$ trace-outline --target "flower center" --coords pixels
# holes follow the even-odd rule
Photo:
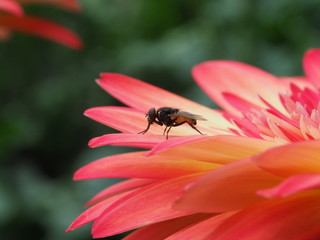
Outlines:
[[[280,99],[287,112],[281,112],[275,108],[261,97],[261,101],[267,106],[264,109],[252,108],[243,112],[243,118],[238,118],[233,116],[229,116],[228,119],[234,123],[240,130],[231,129],[235,134],[282,142],[292,142],[309,140],[320,139],[320,95],[318,91],[307,88],[301,89],[292,83],[290,87],[291,93],[283,94],[279,94]]]

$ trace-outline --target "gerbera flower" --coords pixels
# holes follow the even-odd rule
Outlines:
[[[123,133],[105,135],[92,139],[88,145],[95,147],[109,144],[142,147],[150,150],[123,154],[102,158],[79,169],[73,178],[77,180],[112,177],[130,178],[104,190],[88,201],[89,208],[72,223],[68,232],[93,220],[92,235],[96,238],[108,236],[134,229],[140,228],[127,236],[126,240],[168,239],[172,240],[183,239],[287,239],[314,240],[320,238],[320,138],[319,92],[320,78],[320,50],[313,49],[307,52],[304,59],[304,67],[307,77],[293,77],[279,78],[249,65],[232,61],[212,61],[203,63],[193,68],[193,76],[199,85],[223,110],[213,110],[158,88],[126,76],[115,74],[103,74],[97,82],[106,91],[126,104],[129,107],[97,107],[86,110],[85,115],[97,121],[117,129]],[[168,141],[162,134],[163,130],[162,126],[152,125],[146,135],[136,135],[146,127],[145,114],[150,107],[158,108],[164,106],[174,107],[204,116],[208,121],[202,122],[197,128],[208,135],[195,135],[194,130],[187,126],[173,127]]]
[[[10,38],[12,31],[17,31],[25,33],[31,34],[54,41],[71,48],[78,49],[82,47],[82,43],[79,37],[75,33],[64,27],[52,22],[38,17],[26,15],[22,7],[22,4],[37,3],[41,3],[50,4],[66,9],[73,11],[77,11],[80,10],[80,7],[76,0],[8,0],[0,0],[0,40],[6,40]]]

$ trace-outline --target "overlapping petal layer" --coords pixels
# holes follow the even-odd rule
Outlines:
[[[320,197],[319,190],[316,190],[298,195],[280,199],[274,199],[262,202],[247,208],[239,212],[231,217],[218,227],[218,229],[209,235],[205,240],[231,240],[238,239],[255,240],[259,239],[268,240],[281,239],[304,240],[315,240],[319,238],[320,234],[319,221],[320,223]]]
[[[190,211],[176,210],[171,208],[172,204],[176,198],[180,195],[184,186],[198,178],[200,174],[195,174],[193,175],[189,175],[169,180],[165,180],[156,184],[152,184],[149,186],[136,191],[130,197],[119,203],[112,206],[112,209],[106,210],[94,223],[92,230],[93,237],[103,237],[112,235],[139,227],[158,222],[191,214],[194,214]]]
[[[320,173],[316,174],[309,174],[295,175],[297,176],[290,177],[285,180],[280,184],[277,186],[270,189],[260,190],[257,193],[262,196],[270,198],[273,197],[285,197],[298,192],[314,188],[319,188],[320,186]]]
[[[130,180],[125,180],[111,186],[103,190],[97,194],[87,202],[86,206],[90,206],[100,202],[113,196],[139,188],[148,185],[157,181],[159,180],[155,179],[128,179]]]
[[[137,152],[135,153],[131,153],[121,154],[103,158],[95,161],[79,169],[74,175],[74,179],[77,180],[112,177],[117,178],[150,178],[159,179],[177,177],[193,173],[209,171],[220,166],[217,164],[206,162],[202,162],[191,159],[182,159],[177,156],[155,156],[147,157],[142,154],[145,152]]]
[[[235,162],[219,168],[202,177],[188,186],[187,186],[186,191],[180,199],[176,203],[174,207],[178,209],[186,209],[199,212],[223,212],[237,210],[247,206],[262,199],[261,197],[256,194],[256,190],[273,186],[282,179],[269,173],[263,171],[257,167],[248,159],[243,159],[245,160]]]
[[[273,174],[283,177],[289,177],[297,174],[314,173],[320,173],[320,141],[308,141],[304,142],[300,142],[282,146],[275,148],[269,150],[261,154],[254,158],[255,163],[261,168]]]
[[[216,136],[183,137],[177,140],[173,139],[161,143],[156,146],[145,155],[150,156],[157,154],[159,156],[163,155],[166,156],[176,155],[182,158],[187,158],[196,159],[199,161],[213,162],[219,164],[225,164],[241,159],[246,158],[265,150],[280,145],[274,142],[269,142],[258,139],[236,136],[220,135]],[[197,152],[193,150],[197,148]]]
[[[212,215],[197,213],[199,214],[193,214],[186,216],[181,217],[170,220],[164,221],[150,225],[148,225],[137,230],[126,237],[125,236],[124,240],[160,240],[167,239],[167,237],[169,237],[173,234],[179,231],[189,227],[189,225],[193,225],[194,223],[204,221],[209,217]]]
[[[223,107],[222,111],[213,110],[133,78],[113,73],[102,74],[97,82],[105,90],[129,107],[95,107],[86,111],[85,115],[99,122],[121,131],[123,133],[105,135],[92,139],[88,145],[96,147],[108,144],[152,148],[148,151],[116,155],[98,160],[79,169],[75,174],[76,180],[106,177],[116,177],[133,178],[103,190],[89,201],[90,208],[71,225],[69,231],[89,221],[94,221],[92,233],[94,237],[103,237],[134,229],[141,228],[124,238],[128,240],[161,239],[171,240],[196,239],[200,240],[223,239],[244,239],[261,240],[282,239],[315,240],[320,238],[319,222],[320,218],[320,94],[318,89],[320,76],[320,50],[310,49],[303,60],[307,77],[291,77],[279,78],[249,65],[232,61],[210,61],[197,66],[192,70],[195,79],[208,95]],[[204,116],[208,120],[199,122],[198,129],[208,135],[199,135],[189,126],[173,127],[167,141],[163,135],[163,127],[153,124],[146,135],[136,134],[146,128],[147,121],[144,115],[152,107],[158,108],[167,106],[178,108]],[[82,217],[89,213],[88,220]]]

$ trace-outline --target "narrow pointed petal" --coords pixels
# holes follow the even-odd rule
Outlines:
[[[84,112],[84,115],[94,120],[110,127],[126,133],[137,133],[143,131],[142,126],[147,126],[147,122],[143,114],[130,108],[124,107],[116,107],[104,106],[102,107],[95,107],[88,109]],[[163,131],[160,126],[153,126],[148,132],[155,134],[158,133],[159,135]]]
[[[166,240],[184,240],[188,239],[197,240],[202,240],[207,237],[207,235],[214,231],[217,227],[221,225],[224,221],[236,213],[234,212],[229,212],[221,214],[215,216],[208,219],[206,219],[187,228],[180,231],[165,239]]]
[[[102,214],[104,210],[111,206],[116,202],[132,193],[133,192],[127,192],[112,197],[101,202],[91,207],[86,210],[73,221],[66,231],[67,232],[71,231],[80,227],[88,223],[93,221],[97,218]]]
[[[260,190],[256,193],[259,195],[267,198],[278,197],[285,197],[299,192],[302,191],[314,188],[320,187],[320,173],[318,174],[311,174],[297,175],[289,178],[285,180],[277,186],[269,189]]]
[[[130,179],[118,183],[111,186],[103,190],[97,194],[91,199],[87,202],[86,206],[88,206],[96,204],[104,200],[113,196],[114,195],[129,191],[141,187],[151,184],[157,181],[158,180],[150,179]]]
[[[305,73],[308,78],[315,86],[319,88],[320,86],[320,80],[319,82],[320,76],[320,50],[318,49],[309,49],[311,50],[307,51],[304,57],[303,61],[303,65]]]
[[[130,153],[115,155],[97,160],[81,168],[75,172],[74,177],[75,180],[79,180],[101,178],[108,178],[112,177],[117,178],[151,178],[155,179],[160,178],[169,178],[199,172],[203,172],[211,170],[219,166],[216,164],[188,159],[182,159],[178,156],[158,156],[156,155],[147,157],[142,154],[145,152],[133,152],[135,153]]]
[[[123,107],[111,107],[107,106],[105,107],[97,107],[91,108],[85,111],[84,115],[94,120],[118,130],[125,133],[130,133],[137,134],[142,131],[147,127],[147,120],[145,117],[145,113],[140,112],[131,108]],[[176,136],[194,135],[199,136],[197,132],[188,125],[184,125],[171,129],[170,134],[170,138],[174,138]],[[211,128],[213,123],[206,121],[200,124],[203,126],[197,126],[199,130],[206,134],[220,134],[223,132],[227,132],[230,130],[220,131]],[[164,127],[156,124],[152,124],[145,136],[156,135],[161,135],[162,139],[165,140],[165,136],[163,136]],[[137,136],[139,138],[145,138],[141,137]]]
[[[135,231],[123,239],[124,240],[161,240],[165,239],[174,233],[183,228],[194,223],[208,218],[208,214],[204,214],[200,213],[198,214],[194,214],[177,218],[157,223],[147,226],[141,228]]]
[[[84,115],[96,121],[118,130],[125,133],[131,133],[136,134],[139,138],[138,133],[144,130],[147,126],[147,121],[145,117],[145,113],[139,112],[131,108],[123,107],[95,107],[89,109],[84,112]],[[170,136],[178,135],[195,134],[195,131],[191,128],[187,126],[180,126],[177,128],[173,128],[170,132]],[[165,137],[163,135],[164,128],[156,124],[153,124],[145,135],[145,136],[154,135],[161,135],[165,141]]]
[[[255,240],[259,239],[268,240],[282,239],[299,240],[311,240],[318,239],[320,235],[320,229],[319,225],[320,219],[320,196],[319,191],[314,191],[292,197],[268,200],[252,206],[236,214],[228,219],[215,231],[206,238],[206,240],[231,240],[238,239]]]
[[[212,136],[186,137],[178,139],[170,139],[157,145],[145,155],[149,156],[154,154],[173,155],[193,159],[220,164],[224,164],[232,162],[235,160],[246,158],[270,148],[280,145],[279,144],[259,139],[237,136],[219,135],[221,136]]]
[[[223,94],[224,99],[232,106],[244,115],[248,113],[252,113],[252,110],[260,110],[261,108],[261,107],[244,99],[241,95],[237,95],[226,92],[226,93]]]
[[[293,84],[297,86],[301,89],[310,88],[308,89],[316,90],[316,89],[312,82],[310,81],[305,77],[279,77],[280,81],[284,81],[288,88],[289,90],[292,83]]]
[[[92,229],[92,234],[94,238],[99,238],[109,236],[130,230],[146,225],[179,217],[194,214],[189,211],[184,211],[172,209],[172,204],[176,198],[180,195],[185,185],[186,185],[198,178],[199,174],[194,175],[184,176],[180,178],[176,178],[171,180],[166,180],[159,184],[158,183],[143,189],[133,197],[115,206],[102,214],[94,223]]]
[[[155,146],[157,144],[165,140],[165,136],[159,135],[153,135],[131,134],[127,134],[120,133],[116,134],[108,134],[91,139],[89,143],[89,147],[93,148],[102,146],[107,145],[123,146],[127,146],[143,148],[151,148]]]
[[[17,17],[6,15],[0,15],[0,24],[10,29],[18,31],[35,35],[44,38],[51,40],[71,48],[75,49],[79,49],[82,47],[82,43],[79,37],[73,32],[68,29],[49,21],[34,17],[28,16],[21,17]]]
[[[253,158],[253,160],[257,165],[259,167],[276,175],[284,177],[289,177],[293,175],[309,173],[320,173],[320,141],[307,141],[305,142],[299,142],[281,146],[269,150]]]
[[[255,194],[257,190],[273,186],[282,180],[260,169],[250,162],[249,159],[245,159],[228,164],[212,171],[186,187],[186,191],[177,201],[174,206],[175,208],[193,211],[206,212],[223,212],[236,210],[245,207],[262,199],[262,197]]]
[[[212,127],[223,129],[227,129],[233,125],[226,120],[220,112],[211,109],[182,97],[157,87],[133,78],[115,73],[105,73],[96,81],[104,90],[127,105],[145,113],[152,107],[174,107],[196,114],[201,115],[209,121],[201,123],[204,124],[211,124]]]
[[[260,69],[243,63],[232,61],[209,61],[198,65],[192,71],[194,78],[198,84],[208,95],[210,97],[224,109],[240,117],[241,115],[238,110],[226,100],[223,94],[227,93],[236,95],[251,103],[261,107],[266,107],[260,100],[259,95],[282,112],[286,112],[281,103],[278,95],[285,87],[276,77]]]
[[[11,14],[19,17],[23,16],[23,10],[21,6],[16,1],[10,0],[1,0],[0,3],[0,11],[2,11],[7,12]]]

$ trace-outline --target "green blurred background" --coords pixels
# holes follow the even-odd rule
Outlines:
[[[34,37],[16,33],[10,42],[0,44],[0,89],[1,93],[0,144],[0,239],[10,239],[79,240],[90,239],[90,225],[67,234],[63,232],[75,217],[82,212],[84,203],[97,192],[117,180],[72,181],[72,174],[77,168],[100,157],[128,151],[126,148],[108,146],[90,150],[87,145],[89,138],[115,131],[84,117],[82,113],[86,108],[102,105],[119,105],[120,103],[101,90],[93,81],[102,72],[115,72],[129,75],[164,88],[211,107],[215,107],[214,103],[202,93],[192,80],[190,73],[192,66],[206,60],[215,59],[231,59],[246,62],[262,68],[277,75],[302,75],[301,60],[303,54],[308,48],[320,46],[320,1],[316,0],[299,1],[295,0],[261,1],[216,0],[82,0],[83,11],[79,14],[70,13],[50,6],[27,6],[26,11],[32,14],[45,17],[60,23],[76,31],[82,38],[86,47],[80,51],[74,51],[54,43]]]

